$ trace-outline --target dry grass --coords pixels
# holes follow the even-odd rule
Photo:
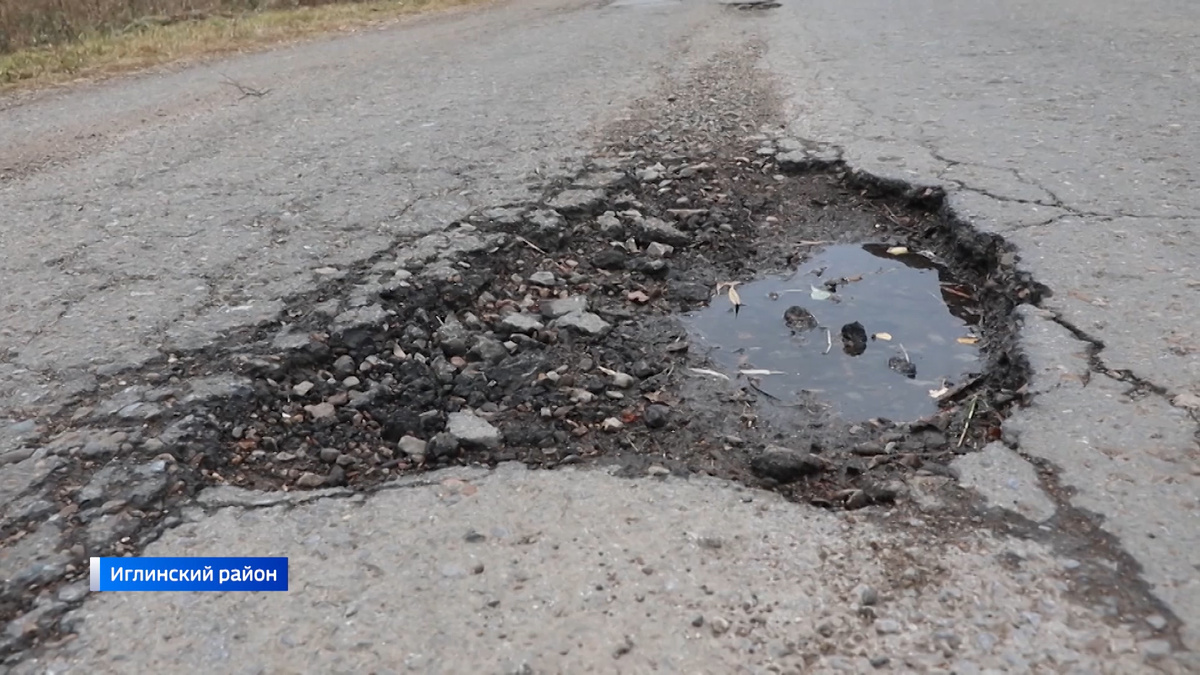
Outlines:
[[[45,47],[24,47],[0,55],[0,91],[115,74],[173,61],[233,52],[281,42],[312,34],[342,30],[383,21],[407,14],[468,4],[482,0],[372,0],[364,2],[254,11],[173,21],[143,20],[119,30],[92,29],[65,41]],[[82,0],[0,0],[4,5],[14,2],[70,4]]]

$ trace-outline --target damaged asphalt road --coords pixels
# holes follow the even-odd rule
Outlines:
[[[8,104],[0,130],[5,302],[0,468],[3,659],[18,672],[240,669],[252,672],[397,668],[419,671],[734,670],[1195,672],[1197,581],[1196,397],[1194,204],[1180,202],[1194,176],[1168,150],[1195,133],[1170,121],[1119,151],[1156,157],[1100,176],[1070,143],[1100,131],[1055,92],[1024,83],[1039,67],[1013,47],[977,48],[998,35],[1042,49],[1044,37],[997,15],[976,26],[935,2],[893,21],[871,3],[739,7],[636,2],[573,6],[525,2],[350,37]],[[87,595],[88,555],[290,555],[294,585],[286,597]],[[295,83],[254,101],[231,99],[214,73],[231,69],[240,80]],[[1067,55],[1114,29],[1096,20],[1057,34]],[[929,11],[964,23],[949,45],[921,37]],[[916,46],[949,69],[936,78],[894,50]],[[1078,72],[1074,97],[1125,71]],[[1169,40],[1145,64],[1169,74],[1179,58]],[[1014,113],[994,92],[1019,85],[1025,107]],[[1155,95],[1197,108],[1168,78]],[[827,36],[862,30],[869,16],[859,49]],[[900,98],[894,81],[925,98]],[[1045,21],[1070,21],[1072,5]]]

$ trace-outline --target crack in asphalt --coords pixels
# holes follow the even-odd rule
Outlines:
[[[1091,371],[1116,381],[1131,384],[1131,389],[1124,394],[1131,397],[1146,393],[1153,394],[1163,399],[1168,405],[1184,411],[1200,425],[1200,418],[1195,410],[1176,403],[1169,389],[1135,373],[1130,369],[1119,369],[1108,366],[1104,361],[1101,355],[1106,346],[1103,340],[1088,333],[1058,312],[1042,307],[1049,313],[1051,320],[1068,331],[1078,340],[1088,345],[1088,364]]]

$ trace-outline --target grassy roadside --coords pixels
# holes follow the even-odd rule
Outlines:
[[[382,22],[402,16],[476,3],[483,0],[371,0],[364,2],[253,12],[183,21],[161,25],[144,23],[124,31],[86,35],[79,40],[50,47],[20,50],[0,56],[0,93],[122,73],[164,63],[254,49],[314,34],[341,31]]]

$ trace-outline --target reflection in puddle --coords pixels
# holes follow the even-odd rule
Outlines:
[[[837,413],[848,419],[883,417],[896,420],[912,419],[934,412],[938,406],[930,392],[961,382],[966,374],[979,371],[980,362],[970,313],[946,272],[924,257],[915,254],[891,255],[885,245],[830,246],[790,276],[773,277],[736,286],[741,305],[737,311],[724,295],[713,299],[709,306],[685,318],[694,339],[731,378],[741,371],[772,371],[748,376],[764,393],[786,402],[798,400],[807,392],[832,405]]]

